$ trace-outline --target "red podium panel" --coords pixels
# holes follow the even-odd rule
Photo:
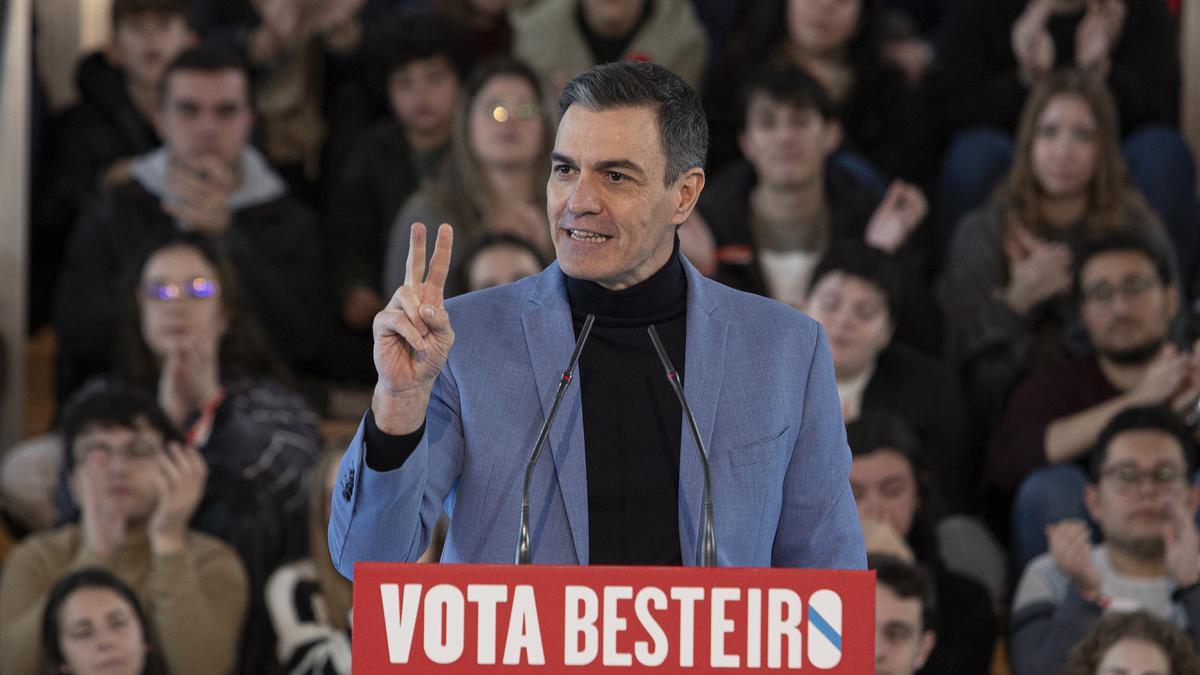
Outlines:
[[[745,671],[793,670],[861,675],[874,671],[874,572],[791,569],[402,564],[358,563],[355,567],[353,645],[354,672],[374,675],[406,672],[541,673],[616,671],[692,673],[721,669]]]

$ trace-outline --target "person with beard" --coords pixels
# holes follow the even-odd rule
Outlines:
[[[1180,303],[1178,290],[1170,280],[1168,263],[1145,239],[1131,232],[1102,237],[1080,251],[1073,284],[1081,321],[1094,349],[1094,355],[1066,359],[1034,371],[1013,395],[989,446],[986,482],[1008,495],[1017,490],[1013,506],[1013,550],[1019,565],[1046,549],[1043,526],[1061,518],[1087,516],[1080,498],[1086,481],[1084,462],[1104,426],[1125,408],[1146,405],[1166,405],[1182,417],[1192,412],[1200,394],[1200,351],[1195,344],[1189,352],[1175,346],[1167,339]]]
[[[1089,460],[1090,482],[1083,493],[1088,512],[1104,537],[1104,544],[1092,546],[1088,524],[1079,519],[1066,519],[1047,528],[1049,551],[1033,561],[1023,573],[1014,598],[1010,629],[1012,667],[1015,675],[1060,672],[1070,650],[1106,612],[1142,610],[1187,632],[1194,646],[1200,637],[1200,534],[1193,518],[1200,501],[1200,489],[1188,479],[1195,467],[1194,444],[1190,432],[1167,407],[1125,409],[1106,425]]]

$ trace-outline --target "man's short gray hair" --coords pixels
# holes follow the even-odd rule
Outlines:
[[[693,168],[704,168],[709,141],[707,121],[698,95],[682,78],[660,65],[633,61],[620,61],[593,67],[569,82],[564,89],[559,100],[559,121],[571,105],[577,105],[589,111],[598,112],[625,107],[652,107],[656,109],[660,139],[666,162],[665,182],[669,187],[684,173]]]

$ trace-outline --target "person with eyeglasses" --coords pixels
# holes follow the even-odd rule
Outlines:
[[[1032,561],[1023,573],[1014,597],[1010,621],[1011,663],[1015,675],[1042,675],[1060,671],[1071,649],[1106,612],[1142,610],[1185,631],[1194,645],[1200,645],[1200,533],[1194,520],[1200,501],[1200,489],[1190,479],[1196,466],[1193,434],[1168,407],[1134,407],[1117,414],[1103,429],[1089,457],[1089,482],[1083,494],[1088,513],[1104,541],[1093,545],[1091,528],[1083,519],[1066,519],[1046,527],[1050,550]]]
[[[1046,549],[1043,525],[1068,517],[1086,517],[1082,496],[1086,482],[1086,456],[1107,423],[1123,409],[1141,405],[1163,405],[1194,426],[1196,405],[1200,397],[1200,349],[1176,346],[1174,320],[1180,309],[1180,295],[1170,276],[1168,261],[1137,234],[1123,233],[1100,238],[1079,250],[1073,282],[1079,317],[1094,352],[1085,356],[1067,357],[1033,371],[1015,391],[990,442],[985,476],[997,504],[1012,496],[1012,548],[1018,567]]]
[[[97,383],[81,394],[64,414],[65,463],[81,508],[80,521],[31,536],[10,553],[0,577],[0,673],[40,673],[44,658],[40,649],[44,613],[56,583],[67,574],[91,567],[107,570],[130,586],[147,611],[147,623],[157,639],[168,671],[174,675],[227,673],[233,670],[249,595],[246,570],[231,546],[188,527],[204,493],[209,468],[198,450],[182,442],[175,429],[151,398],[123,385]]]

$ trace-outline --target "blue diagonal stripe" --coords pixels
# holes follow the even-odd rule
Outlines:
[[[816,628],[824,636],[827,638],[840,653],[842,650],[841,637],[825,619],[815,610],[809,606],[809,623]]]

